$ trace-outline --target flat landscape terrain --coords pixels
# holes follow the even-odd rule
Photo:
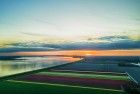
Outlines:
[[[64,64],[50,68],[43,69],[38,71],[34,71],[32,72],[14,75],[15,76],[6,77],[0,81],[0,92],[2,92],[4,94],[10,94],[8,93],[18,94],[22,92],[22,94],[28,94],[26,93],[32,94],[36,93],[43,94],[49,93],[50,94],[55,94],[59,92],[59,93],[64,94],[78,93],[79,94],[127,94],[125,90],[124,91],[124,86],[129,84],[130,83],[135,83],[133,79],[124,71],[123,67],[121,68],[115,63],[105,64],[104,62],[102,63],[97,63],[99,64],[92,62],[88,62],[83,59],[84,60],[77,61],[72,63]],[[117,70],[113,69],[112,67],[116,68]],[[119,69],[117,69],[118,66]]]

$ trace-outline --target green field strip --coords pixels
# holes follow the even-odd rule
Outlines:
[[[126,73],[114,72],[107,72],[93,71],[85,71],[71,70],[60,70],[52,69],[49,71],[56,72],[68,72],[81,73],[88,73],[93,74],[91,73],[96,74],[109,75],[113,75],[126,76],[127,74]],[[47,72],[48,72],[48,71],[47,70]]]
[[[71,77],[75,77],[86,78],[90,78],[103,79],[107,79],[116,80],[120,80],[129,81],[129,77],[127,76],[119,76],[109,75],[105,75],[91,74],[87,74],[73,73],[64,73],[60,72],[62,73],[58,72],[41,72],[39,73],[35,73],[38,75],[43,75],[54,76],[58,76]]]
[[[77,88],[85,89],[96,90],[107,91],[120,92],[125,92],[122,90],[110,89],[102,88],[90,87],[76,86],[71,85],[59,84],[43,83],[39,82],[33,82],[25,81],[11,80],[6,80],[9,82],[20,83],[27,84],[31,84],[44,85],[57,86],[64,87]]]
[[[116,91],[96,89],[92,90],[94,89],[85,88],[71,87],[70,87],[62,85],[61,86],[59,85],[45,84],[41,83],[25,82],[14,81],[8,80],[9,81],[4,80],[6,81],[0,81],[0,93],[3,94],[59,94],[57,93],[66,94],[125,94],[125,92],[121,91]]]

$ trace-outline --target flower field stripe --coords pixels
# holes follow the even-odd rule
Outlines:
[[[8,80],[6,81],[17,83],[22,83],[26,84],[24,83],[28,84],[32,84],[45,85],[57,86],[66,87],[80,88],[87,89],[100,90],[110,91],[119,92],[125,92],[122,90],[109,89],[101,88],[88,87],[78,86],[69,85],[59,84],[54,84],[48,83],[34,82],[24,81],[12,80]]]
[[[56,76],[61,76],[70,77],[74,77],[87,78],[92,78],[105,79],[118,80],[125,80],[125,81],[129,80],[129,77],[127,76],[119,76],[109,75],[105,75],[91,74],[87,74],[73,73],[64,73],[60,72],[62,73],[58,72],[39,72],[41,73],[37,73],[37,75],[43,75]]]
[[[117,80],[101,79],[85,78],[72,77],[56,76],[40,75],[28,75],[30,76],[26,76],[22,78],[16,80],[26,81],[37,82],[46,83],[50,82],[48,83],[61,84],[73,85],[84,86],[92,87],[101,88],[115,89],[119,90],[117,89],[121,90],[121,85],[127,83],[126,81]]]

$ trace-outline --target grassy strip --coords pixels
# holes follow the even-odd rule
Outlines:
[[[42,84],[28,83],[22,82],[6,81],[0,81],[0,93],[3,94],[59,94],[57,93],[66,94],[73,94],[71,93],[76,94],[126,94],[123,92],[111,91],[103,90],[93,89],[95,90],[91,89],[83,88],[72,87],[62,86],[52,85]]]
[[[111,91],[112,92],[118,92],[122,93],[125,91],[121,90],[109,89],[100,88],[88,87],[76,86],[70,85],[56,84],[46,83],[34,82],[22,81],[10,80],[6,80],[9,82],[17,83],[26,84],[39,85],[53,86],[58,86],[64,88],[62,87],[76,88],[84,89],[96,91],[96,90],[99,91],[97,90],[102,91],[106,92],[106,93]]]
[[[70,77],[74,77],[87,78],[92,78],[105,79],[118,80],[125,80],[125,81],[129,80],[129,77],[125,76],[119,76],[109,75],[105,75],[91,74],[87,74],[73,73],[67,73],[53,72],[41,72],[36,74],[40,75],[44,75],[55,76],[61,76]]]

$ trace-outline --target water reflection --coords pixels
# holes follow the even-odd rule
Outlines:
[[[33,70],[37,70],[38,69],[50,67],[58,65],[63,64],[70,62],[74,62],[75,61],[80,60],[80,58],[66,57],[22,57],[15,60],[12,60],[0,61],[0,77],[14,74],[25,72]]]

